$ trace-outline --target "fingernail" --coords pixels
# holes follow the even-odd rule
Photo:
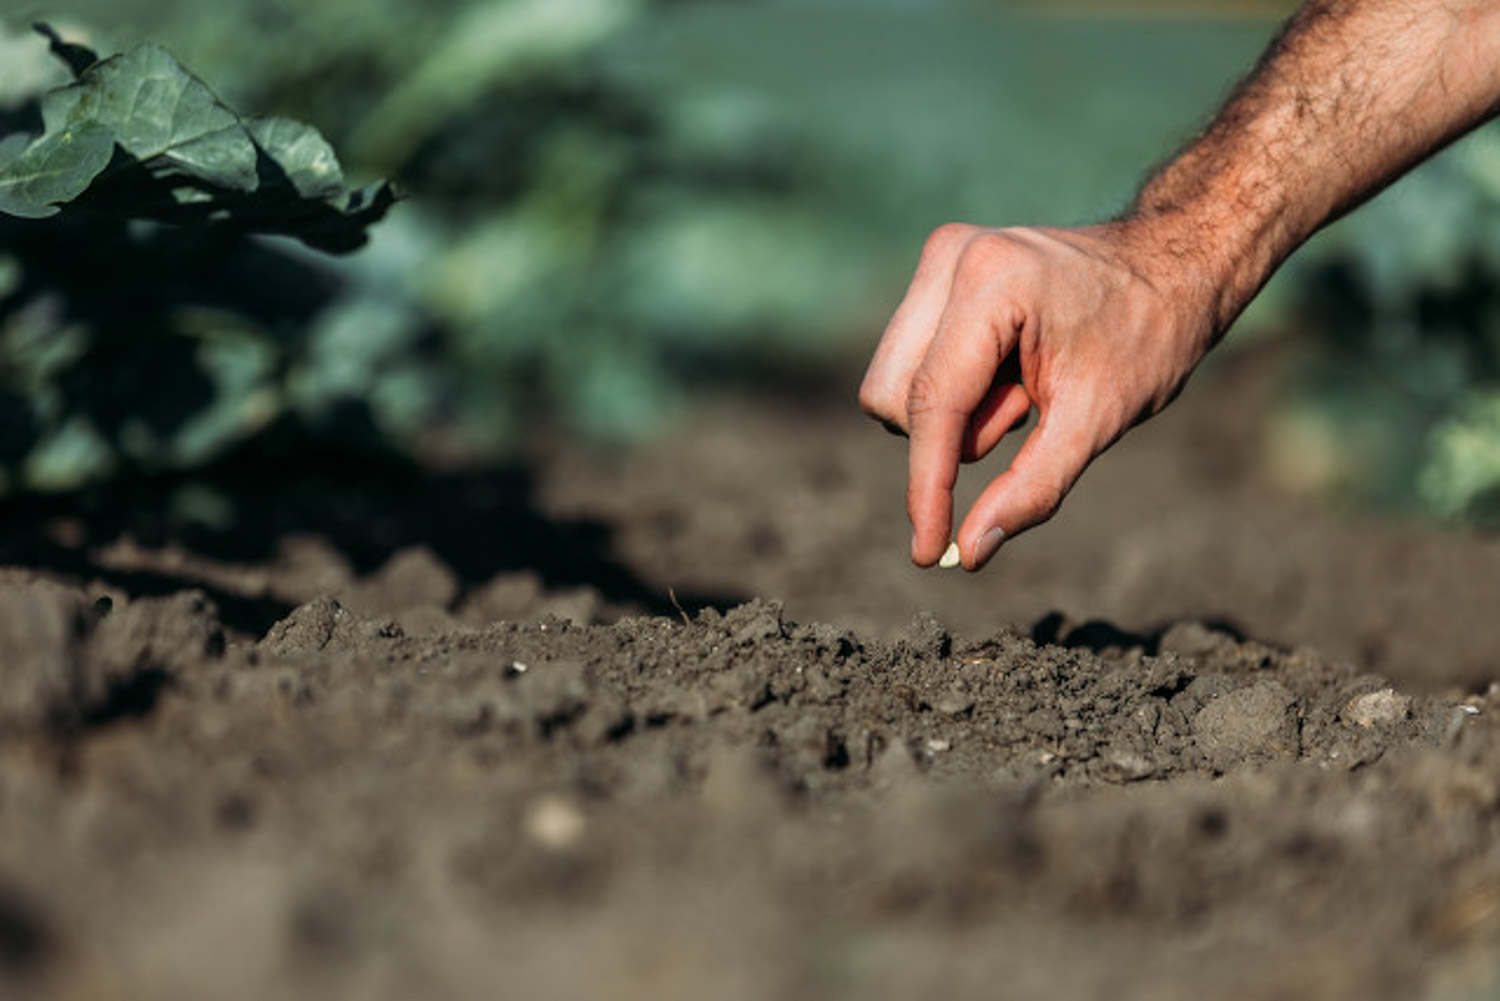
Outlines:
[[[1005,539],[1005,532],[998,526],[990,529],[981,535],[974,547],[972,569],[978,569],[991,559]]]

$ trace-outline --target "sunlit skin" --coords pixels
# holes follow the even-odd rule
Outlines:
[[[1282,261],[1319,228],[1364,201],[1416,163],[1500,111],[1500,1],[1347,0],[1308,3],[1295,14],[1203,134],[1144,186],[1131,208],[1117,221],[1078,229],[941,226],[928,238],[909,289],[886,328],[859,390],[865,412],[910,437],[907,506],[913,529],[910,558],[920,567],[936,564],[954,535],[952,492],[960,463],[981,459],[1034,408],[1038,417],[1011,465],[990,482],[955,532],[963,566],[974,571],[990,560],[1002,542],[1050,519],[1089,463],[1134,425],[1162,410]]]

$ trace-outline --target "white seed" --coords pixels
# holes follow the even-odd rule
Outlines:
[[[956,542],[951,542],[940,559],[938,564],[940,568],[949,569],[960,566],[961,558],[959,548]]]

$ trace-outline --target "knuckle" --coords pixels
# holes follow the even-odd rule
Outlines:
[[[972,264],[994,265],[1002,262],[1011,255],[1013,247],[1011,239],[1002,233],[994,231],[988,231],[973,236],[966,245],[963,255],[965,261]]]
[[[959,256],[955,271],[957,280],[965,286],[976,288],[987,286],[1002,273],[1008,273],[1011,267],[1013,255],[1004,238],[994,234],[981,234],[970,241]]]
[[[909,387],[907,401],[907,415],[913,422],[937,410],[942,397],[942,390],[938,379],[930,370],[920,369],[914,374]]]
[[[960,223],[946,223],[934,229],[924,243],[923,252],[923,257],[929,257],[941,254],[947,250],[962,243],[969,235],[973,227]]]
[[[1010,288],[1033,288],[1039,274],[1040,260],[1032,247],[1019,237],[1007,231],[990,230],[974,235],[968,242],[959,257],[956,270],[961,279],[976,284],[986,284],[1002,274]]]

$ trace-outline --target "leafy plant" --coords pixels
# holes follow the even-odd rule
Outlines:
[[[292,235],[321,250],[348,251],[364,243],[366,227],[383,217],[396,198],[390,185],[383,182],[362,190],[347,190],[335,152],[314,128],[283,117],[241,118],[162,48],[148,43],[102,61],[88,48],[63,41],[49,26],[36,26],[51,41],[51,50],[71,68],[76,81],[43,94],[37,103],[42,126],[40,134],[15,133],[0,140],[0,211],[23,218],[46,218],[66,209],[95,216],[215,225],[243,231]]]
[[[391,430],[351,432],[378,424],[378,417],[353,418],[328,397],[344,386],[316,374],[349,362],[315,349],[346,309],[356,283],[334,273],[323,256],[244,238],[249,234],[289,235],[320,251],[353,251],[396,199],[389,183],[349,190],[332,148],[313,128],[282,117],[241,117],[159,46],[140,45],[107,60],[41,26],[50,44],[0,32],[0,47],[21,70],[0,89],[0,434],[0,494],[13,489],[70,489],[119,472],[194,468],[250,436],[317,423],[350,443],[381,441]],[[410,342],[428,330],[424,320],[399,303],[379,312],[380,323],[399,325],[407,368],[421,358]],[[387,336],[373,349],[352,352],[367,373],[381,373],[395,342]],[[49,52],[65,73],[53,75],[31,57]]]

